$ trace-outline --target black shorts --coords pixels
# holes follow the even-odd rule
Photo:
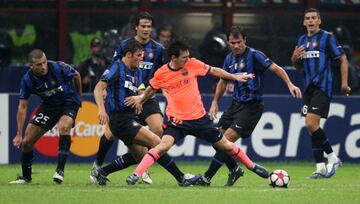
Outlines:
[[[148,117],[153,114],[159,113],[160,114],[163,116],[160,108],[159,103],[156,98],[150,98],[152,99],[148,99],[143,105],[143,109],[139,116],[139,120],[141,125],[147,125],[146,121],[144,120]]]
[[[240,136],[240,137],[245,138],[249,137],[252,133],[261,117],[264,110],[264,106],[263,102],[258,101],[244,102],[239,102],[233,101],[231,105],[222,115],[217,125],[222,129],[226,130],[226,129],[230,128],[236,131]]]
[[[303,102],[302,111],[301,109],[302,116],[306,116],[308,112],[309,113],[312,113],[320,116],[323,118],[327,118],[329,111],[330,103],[330,99],[320,88],[316,86],[310,85],[307,89],[302,98],[303,98]]]
[[[75,105],[55,106],[50,106],[40,105],[40,107],[30,122],[31,123],[42,128],[46,131],[47,131],[51,129],[56,125],[60,118],[64,115],[71,117],[73,120],[73,128],[74,126],[76,117],[78,112],[79,106]]]
[[[219,141],[222,137],[222,135],[218,128],[214,126],[213,121],[206,115],[201,118],[196,120],[187,120],[182,122],[184,123],[180,124],[177,124],[173,123],[173,118],[170,118],[170,120],[166,122],[166,127],[164,131],[163,135],[170,135],[175,138],[175,143],[182,139],[183,138],[187,135],[191,135],[205,140],[206,141],[210,143],[215,143]]]
[[[142,126],[138,123],[138,121],[137,117],[135,113],[112,112],[111,112],[109,115],[109,126],[111,131],[113,135],[114,136],[118,138],[124,142],[124,144],[128,146],[132,144],[133,140],[133,139],[137,134]]]

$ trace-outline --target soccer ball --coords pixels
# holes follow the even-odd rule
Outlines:
[[[275,188],[275,187],[282,188],[287,188],[289,186],[290,182],[290,177],[286,171],[284,170],[279,169],[274,171],[269,175],[268,181],[269,185]]]

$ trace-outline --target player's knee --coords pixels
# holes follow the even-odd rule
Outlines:
[[[59,127],[59,131],[60,135],[66,135],[70,134],[71,128],[73,126],[66,124],[60,124]]]
[[[319,128],[319,125],[315,123],[306,121],[306,127],[309,133],[313,133],[314,132]]]
[[[151,131],[155,134],[159,136],[159,137],[162,136],[163,132],[163,130],[162,126],[156,126],[158,127],[151,128]]]
[[[22,151],[27,152],[31,151],[32,150],[34,145],[33,142],[26,138],[24,138],[22,142]]]

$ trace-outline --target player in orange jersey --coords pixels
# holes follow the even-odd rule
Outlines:
[[[236,75],[228,73],[220,68],[212,67],[194,58],[189,58],[189,49],[187,45],[179,40],[169,45],[168,55],[171,59],[169,63],[162,66],[155,72],[154,76],[150,81],[150,86],[146,89],[145,93],[141,96],[136,101],[132,100],[126,104],[135,106],[138,113],[141,112],[143,103],[154,95],[158,89],[162,89],[167,100],[168,104],[166,109],[167,119],[166,128],[160,143],[155,147],[149,150],[140,163],[133,174],[127,178],[128,185],[134,185],[142,174],[158,159],[164,154],[178,141],[188,135],[193,135],[212,143],[214,147],[225,151],[230,155],[245,164],[247,168],[264,178],[268,178],[268,171],[263,167],[255,163],[238,147],[233,143],[227,140],[215,126],[206,113],[198,87],[197,76],[204,76],[209,73],[215,76],[230,80],[245,82],[254,78],[253,74]],[[201,175],[197,175],[197,179],[193,179],[194,183],[189,184],[195,184],[208,185],[205,178]]]

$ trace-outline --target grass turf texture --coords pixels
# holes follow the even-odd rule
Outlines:
[[[251,172],[245,169],[245,176],[240,178],[233,187],[224,187],[227,177],[228,170],[224,166],[213,179],[210,187],[179,187],[173,177],[158,165],[153,166],[150,170],[151,176],[154,182],[152,185],[140,184],[133,186],[128,186],[125,181],[126,177],[132,173],[134,167],[112,174],[108,178],[112,181],[105,187],[94,185],[89,182],[89,173],[91,164],[67,164],[65,171],[65,178],[63,184],[57,185],[52,180],[56,164],[33,164],[33,179],[32,184],[20,185],[9,185],[9,181],[15,179],[16,173],[20,173],[20,165],[0,165],[0,204],[17,203],[62,203],[87,203],[139,203],[143,204],[178,203],[184,204],[193,203],[199,204],[206,203],[226,204],[231,203],[259,203],[263,204],[278,203],[318,203],[360,203],[360,164],[344,164],[332,179],[311,180],[307,179],[314,169],[314,165],[309,162],[281,162],[267,163],[261,163],[270,170],[283,169],[287,171],[292,179],[288,189],[273,188],[268,185],[268,181],[257,176]],[[183,172],[198,173],[204,173],[208,166],[208,162],[177,162]]]

